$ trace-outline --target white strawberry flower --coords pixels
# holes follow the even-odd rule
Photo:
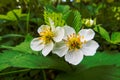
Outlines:
[[[86,57],[87,56],[91,56],[95,55],[96,51],[99,46],[97,42],[93,40],[91,39],[93,39],[95,34],[93,30],[91,29],[81,29],[78,33],[77,35],[75,31],[72,27],[66,26],[64,27],[65,31],[65,35],[64,40],[58,43],[57,42],[53,50],[52,51],[53,53],[59,55],[57,56],[61,57],[65,56],[65,61],[69,62],[71,64],[75,65],[79,64],[82,60],[85,54]]]
[[[46,56],[50,53],[54,46],[55,41],[56,42],[59,42],[63,39],[64,35],[64,28],[62,27],[58,27],[60,26],[56,27],[54,26],[54,22],[50,19],[49,18],[50,24],[50,26],[46,25],[42,25],[39,27],[37,31],[40,36],[36,38],[34,38],[31,42],[30,46],[32,50],[37,51],[41,51],[42,49],[42,53],[45,57]]]

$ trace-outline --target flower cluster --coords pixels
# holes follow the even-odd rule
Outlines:
[[[35,38],[31,41],[31,45],[30,45],[32,49],[33,50],[37,51],[41,51],[42,49],[42,53],[45,57],[46,56],[51,52],[54,54],[56,54],[60,57],[65,57],[65,61],[69,62],[71,64],[75,65],[79,64],[82,60],[85,54],[85,56],[93,56],[96,52],[96,51],[99,46],[97,42],[93,40],[93,39],[95,35],[94,31],[91,29],[81,29],[77,34],[75,31],[72,27],[66,25],[62,27],[57,26],[57,27],[54,26],[54,22],[52,20],[48,20],[50,21],[50,26],[46,25],[43,25],[38,28],[38,34],[41,35],[37,38]]]

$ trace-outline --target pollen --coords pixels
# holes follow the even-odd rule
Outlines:
[[[52,31],[50,27],[46,28],[45,27],[43,31],[39,33],[40,37],[40,38],[43,42],[43,44],[46,44],[52,41],[54,36],[54,32]]]
[[[81,46],[87,41],[82,42],[81,39],[83,39],[85,37],[83,36],[78,35],[74,33],[72,34],[68,36],[67,35],[67,40],[65,41],[67,46],[69,47],[69,50],[77,50],[83,47]]]

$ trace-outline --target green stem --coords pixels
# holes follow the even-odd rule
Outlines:
[[[48,80],[46,78],[46,74],[44,69],[43,71],[42,69],[43,75],[44,80]]]
[[[30,14],[30,8],[29,8],[27,16],[26,28],[27,31],[26,32],[28,33],[29,24]]]
[[[3,75],[11,74],[16,73],[23,72],[31,70],[32,69],[22,69],[24,70],[19,70],[15,71],[7,72],[0,73],[0,76]]]

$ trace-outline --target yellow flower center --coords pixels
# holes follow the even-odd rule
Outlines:
[[[46,44],[52,41],[54,36],[54,32],[52,31],[50,27],[46,28],[44,28],[42,32],[39,33],[40,37],[40,38],[43,42],[43,44]]]
[[[83,36],[82,36],[72,33],[74,34],[72,34],[68,36],[67,37],[66,44],[69,48],[69,50],[77,50],[83,47],[81,46],[87,41],[82,42],[81,39],[85,37]]]

